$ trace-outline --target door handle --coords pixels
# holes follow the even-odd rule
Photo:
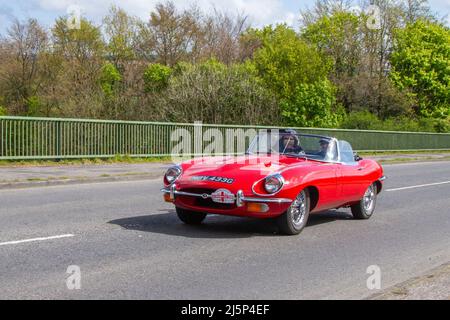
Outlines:
[[[356,170],[361,171],[365,169],[365,167],[360,167]]]

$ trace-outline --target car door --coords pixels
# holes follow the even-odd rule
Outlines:
[[[343,203],[351,201],[355,201],[360,200],[364,192],[367,187],[367,171],[362,162],[355,161],[353,151],[351,145],[345,141],[338,141],[339,151],[339,161],[340,163],[339,168],[338,187],[341,191],[341,198]]]
[[[340,164],[337,162],[338,158],[337,146],[334,139],[329,146],[326,157],[326,162],[316,167],[312,176],[313,177],[314,185],[318,187],[320,195],[318,203],[314,211],[319,211],[331,209],[337,207],[341,203],[340,192],[341,194],[340,186],[338,186],[338,176],[340,176]]]

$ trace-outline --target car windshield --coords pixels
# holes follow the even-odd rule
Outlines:
[[[302,157],[315,160],[328,161],[337,160],[337,155],[335,143],[331,138],[319,136],[279,131],[277,132],[266,132],[257,134],[251,143],[247,153],[250,154],[280,154],[288,156]]]

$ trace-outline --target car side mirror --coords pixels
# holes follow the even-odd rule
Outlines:
[[[359,161],[363,159],[363,158],[358,155],[357,152],[353,152],[354,158],[355,161]]]

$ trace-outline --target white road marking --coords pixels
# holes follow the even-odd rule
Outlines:
[[[404,187],[388,189],[386,190],[387,192],[392,191],[396,191],[410,189],[423,187],[439,185],[446,184],[450,184],[450,181],[446,181],[442,182],[438,182],[436,183],[424,184],[419,185]]]
[[[21,240],[4,242],[0,243],[0,246],[9,245],[19,244],[24,243],[30,242],[43,241],[57,239],[63,238],[74,237],[74,235],[72,234],[63,234],[65,235],[60,235],[47,237],[43,237],[30,239]]]

